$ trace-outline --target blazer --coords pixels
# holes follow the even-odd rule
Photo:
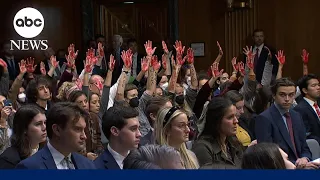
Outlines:
[[[46,146],[40,150],[32,156],[26,159],[21,161],[16,167],[16,169],[57,169],[57,168],[51,153],[48,147]],[[75,169],[96,169],[92,161],[91,161],[85,157],[77,153],[72,153],[71,158],[72,161],[75,167]]]
[[[112,155],[107,148],[106,148],[104,152],[97,158],[95,159],[94,163],[96,168],[99,169],[120,169],[120,168],[116,161]]]
[[[316,113],[310,105],[306,100],[302,99],[299,103],[294,109],[295,111],[299,112],[303,120],[306,130],[307,134],[308,134],[307,138],[310,139],[314,139],[318,141],[320,144],[320,122],[318,117]]]
[[[20,162],[22,158],[21,158],[19,153],[17,149],[14,147],[12,146],[8,148],[0,155],[0,169],[14,169],[19,162]]]
[[[279,111],[273,103],[269,108],[262,113],[256,117],[255,124],[255,132],[258,143],[263,142],[268,142],[278,144],[281,149],[288,154],[289,161],[295,162],[299,158],[305,157],[311,159],[311,153],[309,148],[306,142],[306,134],[304,126],[303,121],[299,113],[293,110],[289,111],[292,121],[292,126],[294,133],[295,145],[297,153],[297,158],[294,152],[294,147],[291,141],[287,128]]]

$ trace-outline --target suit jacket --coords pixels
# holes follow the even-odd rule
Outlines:
[[[94,161],[95,167],[98,169],[120,169],[120,168],[116,161],[112,155],[107,148],[106,148],[104,152]]]
[[[40,150],[32,156],[20,162],[16,167],[16,169],[57,169],[57,168],[51,153],[48,147],[46,146]],[[85,157],[77,153],[72,153],[71,158],[72,161],[75,167],[75,169],[96,169],[92,161],[91,161]]]
[[[295,145],[298,157],[296,157],[294,151],[294,147],[291,141],[289,133],[281,115],[279,111],[273,103],[270,108],[265,111],[258,116],[257,117],[255,123],[255,132],[258,143],[263,142],[268,142],[278,144],[283,151],[287,153],[290,161],[295,162],[299,158],[306,157],[311,160],[311,153],[308,146],[306,142],[306,135],[304,126],[303,121],[299,113],[293,110],[289,111],[291,118],[292,122],[292,126],[294,134]]]
[[[8,148],[0,155],[0,169],[14,169],[16,166],[21,160],[21,159],[20,155],[18,151],[15,147],[12,146]]]
[[[308,134],[307,138],[310,139],[314,139],[318,141],[320,144],[320,122],[318,117],[316,113],[310,105],[306,100],[302,99],[298,105],[293,109],[298,112],[299,112],[303,120],[306,130],[306,131]]]
[[[9,77],[10,81],[14,81],[16,77],[17,77],[20,72],[19,66],[17,61],[16,60],[15,58],[14,61],[15,64],[14,65],[15,67],[13,68],[10,64],[9,62],[8,64],[8,59],[6,57],[2,57],[2,59],[6,62],[8,67]]]
[[[262,78],[266,61],[267,61],[269,51],[265,48],[262,48],[260,55],[255,67],[254,68],[256,76],[256,80],[260,83],[261,83]],[[267,46],[269,48],[272,54],[272,58],[271,62],[273,65],[272,75],[275,77],[277,75],[278,67],[278,61],[275,56],[276,50],[270,47],[271,46],[264,45]],[[255,51],[254,49],[253,51]]]

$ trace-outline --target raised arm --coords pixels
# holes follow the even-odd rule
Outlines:
[[[191,89],[196,90],[198,89],[198,83],[196,71],[194,65],[194,51],[190,47],[187,51],[187,61],[190,66],[191,82]]]
[[[121,57],[122,58],[124,62],[124,66],[122,72],[120,76],[120,80],[118,85],[117,92],[115,99],[119,101],[121,101],[125,99],[124,96],[124,92],[125,86],[127,82],[127,78],[128,78],[126,74],[130,73],[132,64],[132,54],[131,50],[126,50],[128,51],[123,51]]]
[[[305,49],[303,49],[301,57],[302,57],[303,65],[303,75],[307,75],[308,73],[308,68],[309,54]]]
[[[285,64],[285,60],[286,60],[282,50],[279,50],[277,55],[276,56],[277,59],[279,63],[278,70],[277,74],[276,79],[278,79],[282,78],[282,73],[283,65]]]

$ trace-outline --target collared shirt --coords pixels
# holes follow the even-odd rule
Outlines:
[[[280,113],[282,117],[284,123],[288,131],[288,128],[286,120],[285,113],[289,112],[289,110],[286,110],[282,108],[276,103],[274,103],[274,104]]]
[[[314,106],[315,102],[314,101],[309,99],[305,97],[303,97],[306,102],[307,100],[307,103],[311,106],[315,113],[318,117],[319,119],[318,113],[317,115],[317,111]]]
[[[53,158],[56,165],[57,169],[69,169],[66,163],[65,162],[65,156],[62,154],[51,145],[49,141],[48,141],[47,145],[50,152]],[[71,152],[67,157],[71,162]],[[75,169],[74,165],[70,162],[70,167],[71,165],[72,169]]]
[[[258,47],[256,46],[254,47],[253,52],[255,53],[257,51],[257,47],[259,50],[258,55],[259,58],[260,56],[260,55],[264,46],[264,43],[259,46]]]
[[[120,168],[121,169],[123,169],[123,162],[125,158],[125,157],[115,151],[111,148],[109,144],[108,143],[107,148],[108,150],[116,161],[118,165]],[[127,154],[129,154],[130,151],[129,150]]]
[[[138,58],[137,60],[138,56],[138,53],[136,52],[132,57],[132,64],[133,62],[132,67],[132,76],[135,77],[137,76],[137,64]]]

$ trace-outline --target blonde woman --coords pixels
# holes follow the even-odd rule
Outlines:
[[[167,145],[173,147],[180,152],[184,168],[189,169],[198,169],[199,167],[196,157],[192,151],[187,150],[185,143],[189,140],[189,134],[190,130],[188,126],[188,118],[186,114],[177,107],[173,106],[175,107],[169,108],[165,108],[161,109],[158,113],[156,122],[155,127],[156,142],[160,145]]]

